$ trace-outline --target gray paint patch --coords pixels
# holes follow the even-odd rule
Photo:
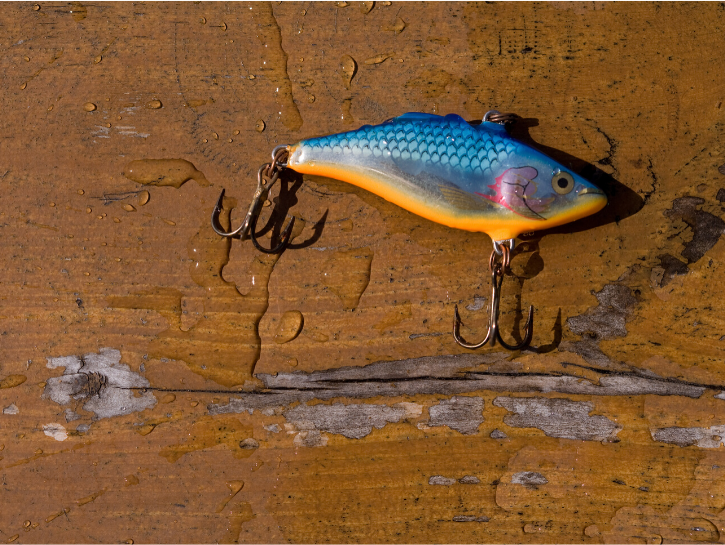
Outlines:
[[[568,318],[567,325],[577,335],[591,334],[599,340],[626,336],[627,332],[625,324],[637,301],[628,287],[615,284],[606,284],[601,291],[594,293],[599,303],[597,307],[592,307],[581,315]]]
[[[405,409],[401,407],[389,407],[385,405],[359,404],[345,405],[341,403],[336,403],[331,405],[300,405],[283,413],[287,421],[295,425],[299,430],[308,431],[317,430],[342,435],[346,437],[358,439],[366,436],[372,432],[373,427],[379,429],[392,422],[398,422],[405,416]]]
[[[465,515],[461,515],[457,516],[454,516],[452,520],[455,522],[489,522],[490,518],[486,516],[480,516],[480,517]]]
[[[599,347],[599,341],[606,339],[627,336],[626,323],[630,318],[637,301],[628,287],[616,284],[607,284],[598,292],[593,293],[598,301],[598,306],[590,308],[581,315],[568,318],[566,322],[572,332],[583,337],[580,341],[564,343],[560,346],[560,350],[576,353],[590,364],[606,368],[621,367],[604,354]]]
[[[276,376],[265,374],[257,375],[267,390],[263,393],[251,392],[232,397],[227,404],[210,404],[207,409],[210,415],[260,411],[268,415],[281,414],[281,408],[296,403],[305,403],[316,399],[327,400],[343,397],[358,398],[413,396],[421,394],[434,394],[453,395],[485,390],[507,392],[557,392],[569,394],[616,396],[621,395],[673,395],[699,398],[705,390],[705,386],[687,384],[651,375],[645,376],[631,372],[602,375],[591,379],[567,375],[554,376],[508,371],[504,373],[489,370],[507,357],[507,353],[493,353],[483,358],[471,355],[434,357],[377,363],[359,367],[349,367],[325,371],[281,373]],[[485,365],[489,368],[479,371],[469,371]],[[602,354],[605,364],[611,360]]]
[[[665,443],[675,444],[681,447],[695,445],[701,448],[718,448],[725,443],[725,425],[720,425],[707,428],[689,427],[672,427],[655,429],[651,430],[652,440]]]
[[[439,475],[429,477],[428,485],[437,485],[450,486],[456,484],[456,479],[446,477]]]
[[[328,441],[327,437],[322,435],[319,431],[315,430],[305,431],[301,432],[295,436],[294,443],[295,445],[309,447],[318,447],[325,446]]]
[[[15,415],[19,414],[19,410],[17,406],[13,403],[10,404],[10,405],[4,408],[3,409],[3,414],[10,415]]]
[[[459,479],[459,483],[464,484],[478,484],[480,483],[480,479],[473,475],[467,475]]]
[[[577,402],[565,399],[555,399],[535,397],[529,398],[497,397],[493,404],[516,414],[504,416],[504,422],[511,427],[541,429],[548,436],[561,438],[602,441],[615,438],[621,427],[604,416],[588,416],[594,407],[591,402]]]
[[[42,397],[53,401],[61,405],[84,401],[83,409],[95,413],[97,419],[129,414],[147,409],[156,405],[156,399],[151,392],[145,392],[136,398],[134,394],[135,390],[150,387],[149,382],[139,374],[131,371],[128,365],[120,364],[121,356],[120,351],[109,348],[102,348],[99,353],[90,353],[81,357],[69,356],[48,359],[47,367],[51,369],[65,367],[63,376],[47,378],[45,389]]]
[[[516,484],[520,484],[530,489],[536,489],[540,486],[548,483],[548,479],[540,473],[536,472],[519,472],[512,475],[511,483]]]
[[[692,229],[693,237],[691,241],[686,243],[681,255],[687,259],[688,263],[696,262],[717,243],[720,237],[725,231],[725,221],[710,213],[696,209],[706,202],[703,198],[687,196],[673,200],[672,209],[664,211],[664,215],[673,221],[682,220]]]
[[[469,435],[474,434],[478,431],[478,427],[484,420],[482,413],[484,402],[482,398],[478,397],[453,397],[448,400],[443,400],[438,404],[429,408],[430,421],[426,424],[431,427],[446,426],[463,434]]]
[[[502,431],[498,429],[494,429],[490,434],[490,437],[494,439],[506,439],[508,436]]]

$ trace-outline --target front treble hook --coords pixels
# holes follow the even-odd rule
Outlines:
[[[273,163],[267,163],[261,166],[258,171],[258,184],[248,211],[242,224],[234,230],[227,231],[220,225],[219,217],[223,208],[223,201],[225,190],[223,190],[212,212],[211,221],[213,230],[218,234],[225,237],[232,237],[241,233],[242,237],[249,235],[255,247],[262,252],[271,254],[283,251],[289,243],[295,218],[292,218],[281,234],[281,242],[273,248],[269,249],[264,248],[258,243],[255,231],[263,203],[263,198],[267,196],[270,189],[278,180],[281,170],[287,165],[281,161],[287,152],[286,146],[278,146],[273,152]]]
[[[525,327],[525,337],[518,345],[510,345],[503,340],[501,336],[498,323],[501,288],[504,274],[509,265],[511,248],[500,243],[501,261],[497,263],[496,256],[496,243],[494,243],[494,250],[491,255],[489,262],[492,278],[492,295],[488,331],[484,340],[476,344],[468,344],[460,335],[460,329],[461,321],[457,305],[455,306],[453,330],[454,341],[461,346],[468,349],[477,349],[482,347],[490,341],[492,345],[497,341],[505,348],[509,350],[521,350],[530,344],[533,334],[533,306],[529,307],[528,317]]]

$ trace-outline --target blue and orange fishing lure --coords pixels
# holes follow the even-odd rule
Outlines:
[[[293,220],[285,227],[281,242],[271,250],[261,248],[254,235],[262,198],[276,181],[282,169],[289,168],[299,173],[324,176],[347,182],[369,191],[415,214],[449,227],[488,234],[495,245],[489,261],[493,286],[488,335],[481,343],[468,344],[460,336],[460,318],[456,306],[454,324],[454,338],[462,347],[477,348],[497,339],[507,349],[522,349],[530,343],[532,335],[533,306],[529,311],[524,340],[514,346],[503,341],[498,330],[498,307],[501,283],[508,266],[515,237],[523,233],[559,226],[596,213],[606,205],[608,199],[600,189],[541,152],[511,137],[503,124],[516,116],[492,111],[486,114],[481,125],[471,125],[458,115],[441,116],[421,113],[407,113],[374,126],[367,125],[353,131],[305,140],[291,146],[278,146],[273,152],[273,161],[261,167],[258,174],[258,187],[246,218],[238,229],[226,232],[219,223],[224,191],[220,197],[212,215],[212,226],[221,236],[250,235],[256,247],[265,252],[281,252],[289,241]]]

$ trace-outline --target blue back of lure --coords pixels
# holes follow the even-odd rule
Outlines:
[[[353,131],[305,140],[290,147],[289,167],[299,172],[326,176],[348,182],[368,190],[414,213],[451,227],[488,233],[494,240],[510,239],[522,233],[560,225],[594,213],[607,204],[606,195],[592,184],[541,152],[511,137],[502,125],[488,121],[474,127],[457,115],[440,116],[420,113],[408,113],[374,126],[367,125]]]

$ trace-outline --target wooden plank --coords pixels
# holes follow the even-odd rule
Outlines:
[[[721,281],[725,266],[723,148],[722,7],[715,4],[597,3],[286,3],[74,4],[5,3],[0,20],[3,128],[0,149],[2,256],[0,327],[0,538],[8,542],[720,542],[725,529],[723,475],[725,325]],[[504,284],[501,322],[505,337],[522,324],[521,308],[535,304],[534,349],[515,354],[491,347],[472,353],[456,345],[450,335],[454,303],[462,307],[465,336],[476,339],[485,328],[489,238],[432,224],[363,191],[332,180],[290,176],[282,181],[282,203],[297,218],[293,246],[278,257],[261,254],[246,240],[223,240],[211,231],[209,216],[222,187],[235,226],[255,189],[255,174],[274,146],[383,120],[407,111],[456,113],[475,121],[492,107],[524,117],[511,131],[606,188],[611,205],[595,218],[523,239]]]

